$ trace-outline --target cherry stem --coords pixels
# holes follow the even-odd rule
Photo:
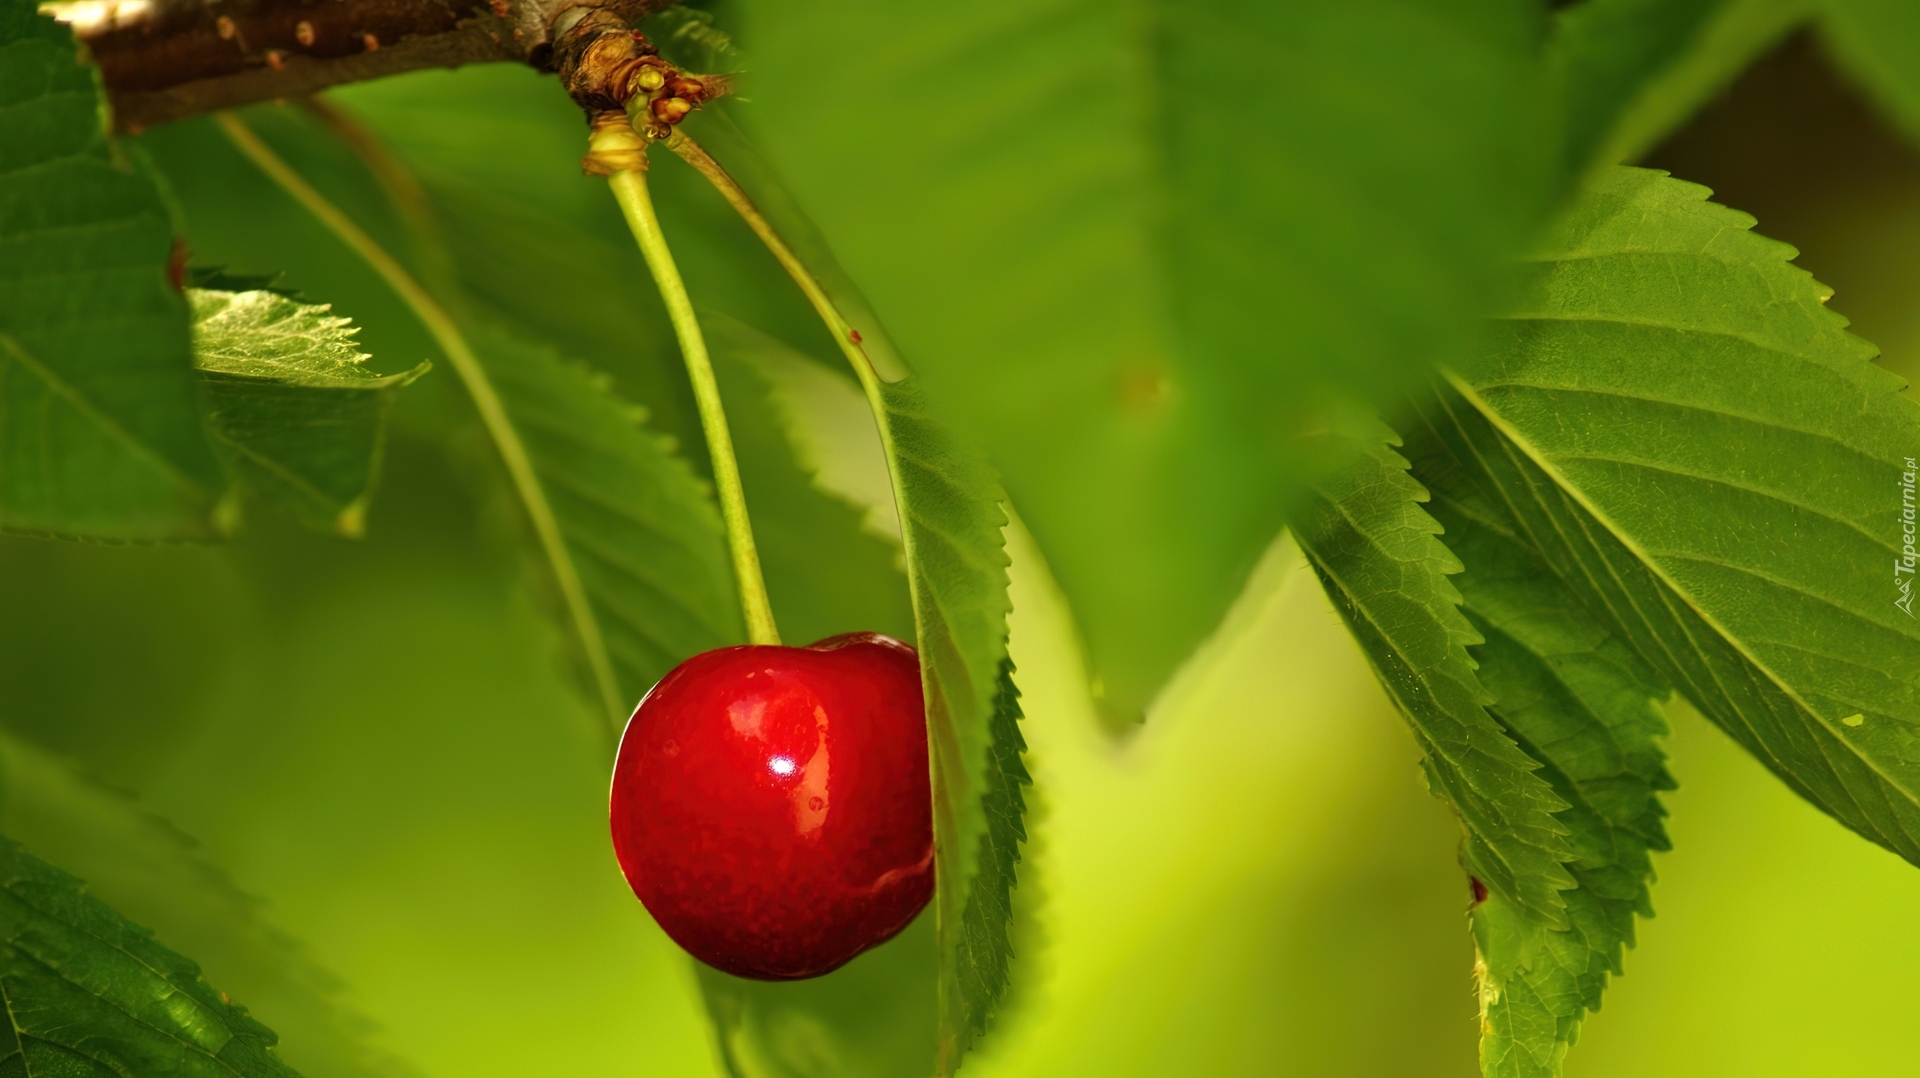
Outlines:
[[[616,725],[627,714],[599,627],[557,521],[530,458],[496,390],[453,317],[395,258],[288,164],[233,112],[218,112],[215,119],[235,147],[374,269],[426,328],[459,377],[500,456],[546,556],[608,715]]]
[[[607,168],[610,186],[653,276],[681,347],[710,454],[716,490],[727,534],[750,643],[776,646],[780,640],[765,586],[728,424],[707,347],[691,302],[657,218],[646,180],[645,142],[622,113],[611,112],[595,123],[589,146],[589,160],[602,162]]]

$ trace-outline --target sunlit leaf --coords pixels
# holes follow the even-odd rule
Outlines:
[[[1486,352],[1450,376],[1453,388],[1429,410],[1430,422],[1517,526],[1515,532],[1544,557],[1612,634],[1633,647],[1654,670],[1796,790],[1866,837],[1920,863],[1920,705],[1920,625],[1910,613],[1914,454],[1920,453],[1920,411],[1825,302],[1829,291],[1789,263],[1793,249],[1751,233],[1752,218],[1705,201],[1705,189],[1642,170],[1619,169],[1578,205],[1542,247]]]
[[[329,307],[301,303],[270,290],[227,291],[196,287],[187,293],[192,312],[194,359],[210,409],[209,424],[248,486],[278,500],[309,526],[359,537],[384,448],[386,415],[394,391],[424,374],[431,364],[424,362],[407,372],[383,377],[365,369],[349,319],[331,315]]]
[[[186,302],[168,282],[174,241],[169,212],[145,164],[109,143],[97,70],[79,60],[70,30],[38,14],[33,0],[0,0],[0,529],[121,540],[209,537],[218,533],[214,510],[227,481],[204,432],[192,367]]]

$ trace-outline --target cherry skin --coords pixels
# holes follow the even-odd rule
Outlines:
[[[727,973],[764,980],[794,980],[827,973],[902,930],[929,901],[934,888],[929,764],[917,657],[909,645],[877,633],[832,637],[806,647],[736,646],[702,653],[674,668],[641,702],[623,734],[613,778],[609,812],[615,852],[631,888],[667,934],[694,956]]]

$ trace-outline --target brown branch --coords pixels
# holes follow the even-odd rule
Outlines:
[[[589,12],[604,12],[629,25],[674,0],[73,0],[52,5],[53,14],[71,23],[100,65],[118,125],[130,130],[269,99],[302,97],[335,85],[420,69],[513,60],[545,69],[551,66],[556,25],[563,32]]]

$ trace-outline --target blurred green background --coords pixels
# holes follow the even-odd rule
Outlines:
[[[329,1056],[293,994],[250,1001],[312,1075],[718,1074],[695,973],[625,889],[604,841],[604,746],[545,611],[550,601],[455,384],[444,370],[401,395],[383,488],[362,543],[311,536],[263,512],[230,548],[114,548],[0,537],[0,705],[7,728],[177,824],[305,950],[344,1046]],[[1089,698],[1072,625],[1033,547],[1015,533],[1013,652],[1025,695],[1034,811],[1019,900],[1021,962],[1007,1010],[967,1070],[984,1075],[1470,1075],[1476,1073],[1466,884],[1453,859],[1457,828],[1419,785],[1413,745],[1291,546],[1276,544],[1236,609],[1137,729],[1115,738]],[[1804,804],[1695,715],[1674,715],[1671,852],[1656,859],[1658,911],[1568,1064],[1572,1076],[1793,1076],[1909,1073],[1914,1065],[1909,1001],[1920,996],[1920,874]],[[514,68],[409,76],[332,95],[390,141],[435,198],[457,281],[485,318],[538,334],[605,368],[661,429],[697,445],[669,338],[604,186],[578,177],[579,118],[551,82]],[[1909,377],[1920,358],[1920,162],[1880,124],[1806,39],[1793,39],[1649,159],[1760,218],[1759,230],[1802,248],[1800,264],[1838,289],[1834,304]],[[140,139],[174,183],[198,261],[269,273],[356,318],[376,370],[404,370],[433,350],[403,309],[334,242],[196,121]],[[861,532],[856,509],[809,490],[777,437],[741,445],[767,553],[775,604],[796,639],[859,627],[902,629],[905,587],[883,542]],[[696,296],[806,350],[821,345],[809,315],[710,194],[672,161],[656,169],[661,202]],[[296,108],[267,105],[248,118],[394,249],[418,252],[372,180]],[[241,957],[192,949],[217,985],[246,976]],[[744,416],[765,405],[749,371],[722,371]],[[805,1015],[774,1010],[770,1036],[806,1041]],[[821,1039],[810,1073],[841,1074],[851,1065]]]

